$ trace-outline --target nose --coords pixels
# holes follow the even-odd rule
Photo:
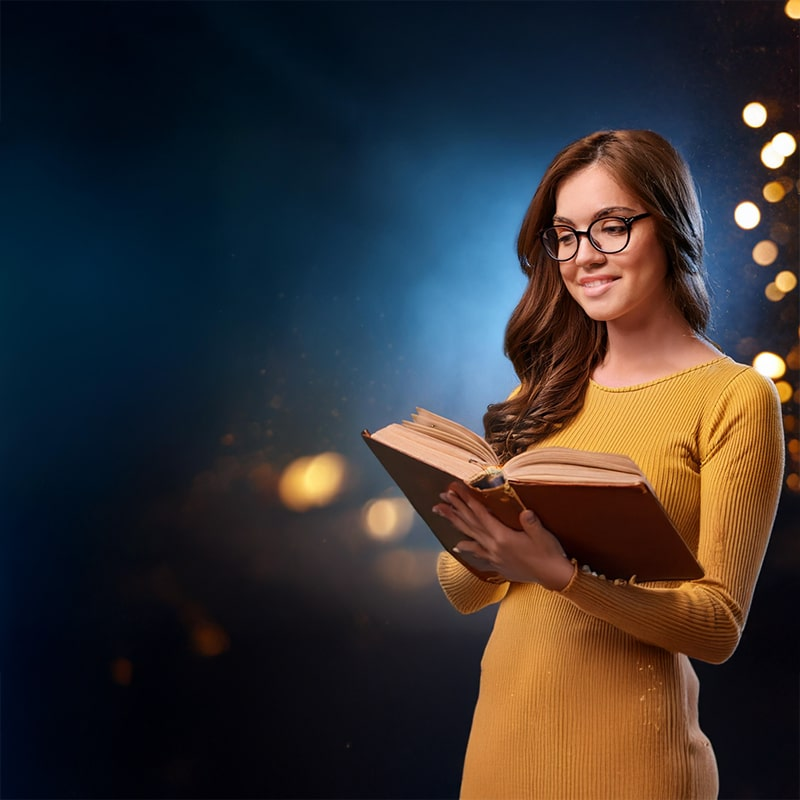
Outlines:
[[[581,233],[578,238],[578,249],[574,259],[576,266],[590,267],[596,264],[604,263],[605,259],[605,255],[596,249],[592,244],[587,233]]]

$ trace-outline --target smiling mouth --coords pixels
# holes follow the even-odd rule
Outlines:
[[[607,285],[616,280],[616,278],[605,278],[601,279],[584,281],[580,284],[582,288],[596,288]]]

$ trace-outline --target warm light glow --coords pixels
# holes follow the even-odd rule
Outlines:
[[[785,196],[787,192],[781,182],[777,181],[771,181],[763,187],[762,194],[765,200],[771,203],[776,203],[781,201]]]
[[[331,452],[327,452],[315,456],[299,458],[293,462],[286,468],[281,476],[278,487],[280,498],[287,507],[296,511],[306,511],[311,508],[325,506],[332,502],[343,489],[347,473],[347,463],[341,455]]]
[[[787,366],[791,369],[796,370],[800,369],[800,346],[795,345],[790,351],[787,355],[786,360]]]
[[[780,245],[786,245],[793,239],[793,233],[791,227],[783,222],[777,222],[771,225],[769,233],[770,239],[771,239]]]
[[[778,248],[776,244],[769,240],[762,240],[755,245],[752,251],[752,257],[754,262],[761,266],[767,266],[773,263],[777,259],[778,253]]]
[[[800,0],[787,0],[784,9],[786,16],[794,20],[800,20]]]
[[[111,665],[112,680],[117,684],[126,687],[131,684],[133,673],[133,667],[132,663],[129,659],[121,657],[114,660]]]
[[[220,655],[228,650],[230,645],[230,641],[226,632],[216,623],[205,621],[201,621],[193,626],[191,634],[192,638],[192,644],[195,651],[201,655],[209,657]]]
[[[764,293],[767,299],[772,302],[779,302],[785,295],[774,282],[770,282],[765,288]]]
[[[765,166],[771,169],[775,169],[779,168],[783,165],[785,158],[774,146],[772,142],[769,142],[764,145],[761,151],[761,160],[764,165]]]
[[[792,491],[796,491],[800,490],[800,476],[796,473],[790,473],[786,479],[786,487]]]
[[[385,553],[375,563],[375,570],[379,578],[384,584],[393,589],[408,591],[422,588],[434,582],[436,573],[435,566],[439,551],[433,550],[414,551],[405,549],[394,549]]]
[[[786,367],[784,360],[777,354],[769,352],[761,352],[753,359],[753,367],[760,373],[768,378],[775,379],[782,377],[785,373]]]
[[[380,498],[368,502],[364,507],[362,513],[362,523],[365,531],[371,538],[384,541],[392,541],[402,538],[410,531],[414,518],[413,508],[405,498]]]
[[[800,455],[800,440],[796,439],[791,439],[787,444],[788,451],[792,456],[796,456]]]
[[[797,143],[793,135],[787,132],[780,132],[774,136],[771,143],[775,151],[783,157],[789,157],[797,150]]]
[[[797,277],[793,272],[787,270],[779,273],[776,277],[774,282],[778,289],[785,294],[791,291],[796,287],[798,282]]]
[[[734,218],[737,225],[746,230],[754,229],[759,223],[761,218],[760,211],[756,205],[748,200],[739,204],[734,211]]]
[[[780,380],[775,383],[781,403],[786,403],[791,400],[793,393],[793,388],[790,383],[784,380]]]
[[[743,120],[749,127],[756,128],[763,126],[767,118],[767,112],[765,107],[759,102],[751,102],[744,107],[742,114]]]

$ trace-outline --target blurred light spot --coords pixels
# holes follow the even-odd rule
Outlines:
[[[767,299],[772,302],[779,302],[785,295],[777,286],[774,282],[770,282],[765,288],[764,293]]]
[[[362,523],[365,531],[373,539],[384,541],[392,541],[402,538],[410,531],[414,518],[414,509],[405,498],[379,498],[366,503],[362,512]]]
[[[375,570],[380,580],[390,588],[408,591],[419,589],[434,583],[436,576],[435,566],[438,553],[432,550],[414,551],[406,549],[396,549],[382,554],[375,564]]]
[[[800,440],[795,438],[788,441],[787,448],[788,452],[794,457],[800,456]]]
[[[780,380],[775,383],[781,403],[786,403],[791,400],[793,393],[793,387],[786,381]],[[795,418],[787,417],[784,421],[788,420],[792,420]],[[785,429],[789,429],[785,424]]]
[[[748,200],[737,205],[734,214],[734,218],[738,226],[744,229],[749,230],[754,228],[760,223],[760,212],[757,206]]]
[[[786,365],[783,359],[779,355],[769,352],[761,352],[753,359],[753,367],[760,373],[768,378],[775,379],[782,377],[785,373],[786,369]]]
[[[785,223],[777,222],[770,227],[770,238],[780,245],[786,245],[793,237],[793,233],[791,227]]]
[[[749,127],[756,128],[763,126],[767,118],[767,111],[764,105],[758,102],[751,102],[746,105],[743,110],[742,115],[744,121]]]
[[[796,370],[800,369],[800,346],[795,345],[790,351],[787,355],[786,360],[787,366],[791,369]]]
[[[785,432],[794,432],[797,428],[797,418],[793,415],[785,415],[783,420]],[[781,387],[788,386],[789,396],[787,400],[782,400],[782,402],[787,402],[792,396],[792,387],[785,381],[780,381],[775,385],[779,387],[779,394],[782,394]]]
[[[133,671],[133,667],[132,663],[129,659],[120,657],[114,660],[111,665],[111,672],[113,681],[118,685],[127,687],[131,684]]]
[[[773,263],[776,259],[778,255],[778,248],[776,244],[769,240],[762,240],[755,245],[752,251],[752,257],[755,263],[761,266],[767,266]]]
[[[794,20],[800,20],[800,0],[787,0],[784,9],[786,16]]]
[[[793,272],[786,270],[779,272],[775,279],[775,284],[780,291],[784,293],[787,293],[791,291],[796,287],[798,282],[797,278]]]
[[[220,444],[223,446],[228,447],[234,444],[235,438],[232,433],[227,433],[220,437]]]
[[[217,656],[227,651],[230,645],[230,641],[226,632],[218,625],[212,622],[202,621],[195,624],[192,628],[191,634],[193,649],[201,655],[209,657]]]
[[[267,463],[262,463],[253,467],[248,474],[247,478],[252,488],[257,492],[261,494],[273,494],[278,486],[279,478],[273,467]]]
[[[786,479],[786,485],[788,489],[795,492],[800,491],[800,476],[796,473],[790,473]]]
[[[288,508],[302,512],[314,507],[326,506],[336,498],[343,488],[347,474],[347,462],[341,455],[333,452],[327,452],[315,456],[299,458],[290,464],[284,471],[280,479],[278,488],[281,499]]]
[[[771,141],[764,145],[761,151],[761,160],[764,165],[765,166],[771,169],[775,169],[779,168],[783,165],[785,158],[774,146]]]
[[[770,181],[763,187],[762,194],[765,200],[771,203],[776,203],[781,201],[787,193],[784,187],[780,181]]]
[[[784,158],[791,156],[797,150],[797,142],[792,134],[785,132],[780,132],[775,135],[772,140],[771,143],[775,151]]]

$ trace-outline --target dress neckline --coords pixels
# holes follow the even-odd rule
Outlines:
[[[615,387],[605,385],[590,378],[590,385],[600,390],[607,392],[622,392],[645,388],[681,377],[689,373],[707,368],[724,361],[732,360],[726,355],[722,355],[705,362],[647,381]]]

